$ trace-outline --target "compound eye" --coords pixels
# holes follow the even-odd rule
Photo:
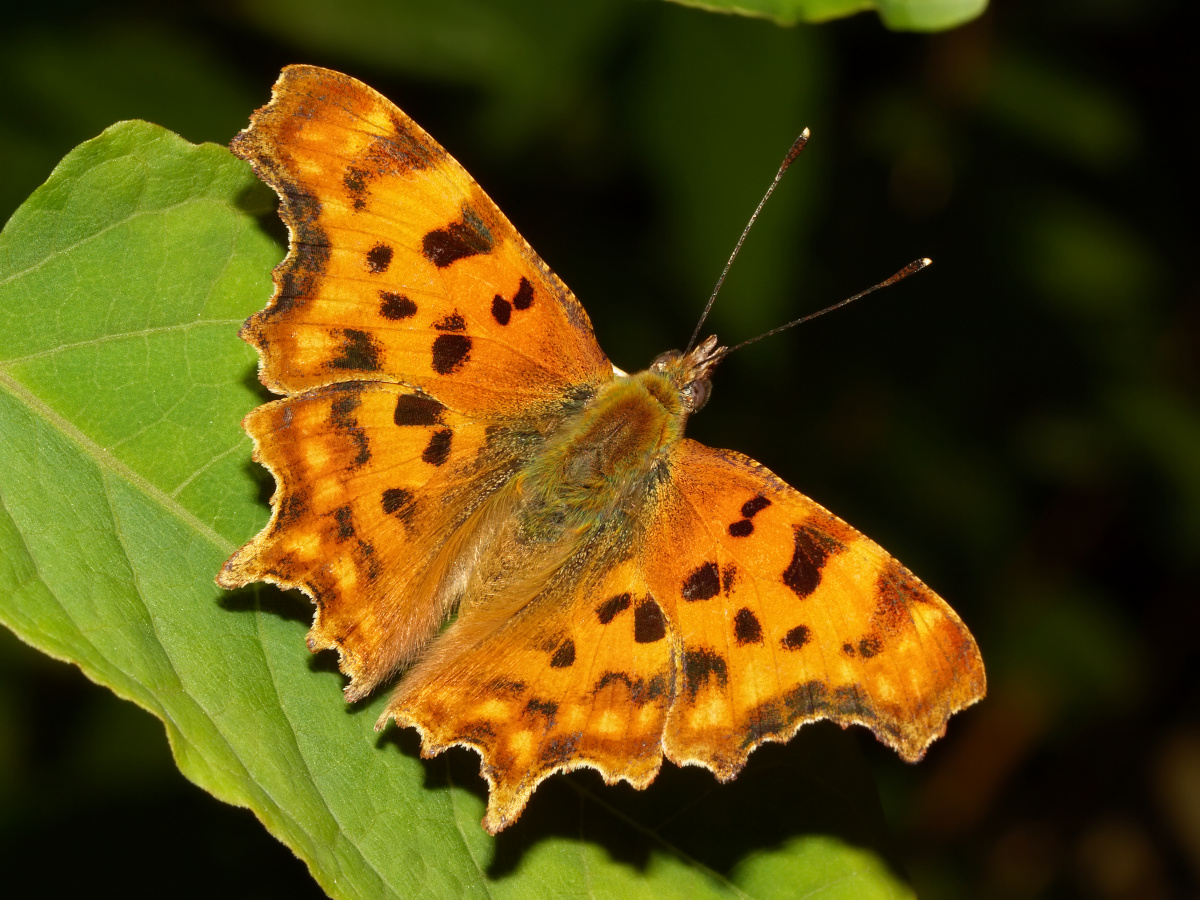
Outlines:
[[[711,386],[707,379],[693,381],[686,385],[682,392],[684,403],[690,413],[698,412],[706,403],[710,394]]]
[[[656,371],[661,371],[666,368],[680,357],[679,351],[667,351],[657,355],[651,363],[649,368]]]

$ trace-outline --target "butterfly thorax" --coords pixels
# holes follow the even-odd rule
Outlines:
[[[528,535],[536,540],[553,540],[568,533],[581,537],[615,518],[637,516],[635,505],[645,501],[660,466],[682,436],[686,413],[677,389],[663,374],[649,370],[633,375],[618,376],[600,387],[592,398],[579,411],[565,420],[548,438],[545,451],[519,481]]]
[[[638,519],[640,505],[653,500],[657,482],[666,477],[666,464],[674,446],[682,439],[687,418],[701,407],[709,395],[711,370],[724,354],[713,337],[687,355],[674,351],[660,355],[647,370],[631,375],[618,375],[598,388],[592,398],[566,419],[549,437],[543,455],[518,481],[527,533],[534,541],[557,540],[566,535],[582,536],[602,525]]]

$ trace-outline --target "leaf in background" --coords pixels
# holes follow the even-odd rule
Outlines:
[[[843,17],[874,9],[887,27],[895,30],[938,31],[955,27],[980,16],[986,8],[988,0],[672,0],[685,5],[715,11],[770,18],[780,24],[789,25],[799,22],[820,22]]]
[[[220,139],[237,129],[260,95],[239,81],[238,73],[199,34],[142,18],[126,19],[114,12],[100,19],[65,16],[51,28],[9,26],[0,31],[0,78],[6,86],[5,102],[0,105],[0,158],[5,162],[5,177],[0,183],[0,221],[6,220],[51,168],[84,135],[95,134],[114,120],[143,119],[158,122],[193,141]]]
[[[762,212],[752,239],[742,250],[708,322],[716,333],[739,341],[795,316],[797,285],[805,283],[807,250],[820,182],[818,159],[828,151],[827,112],[822,107],[820,86],[825,55],[814,29],[779,29],[760,21],[701,15],[669,7],[647,31],[646,39],[655,43],[656,51],[646,56],[636,76],[640,88],[633,103],[640,155],[652,164],[656,188],[663,199],[660,228],[671,237],[661,239],[655,261],[668,275],[685,304],[679,318],[691,320],[710,291],[754,206],[801,127],[811,126],[817,137]],[[750,364],[766,364],[786,346],[771,343],[752,354]],[[646,344],[639,357],[650,359],[661,349]],[[677,328],[668,340],[682,341]]]
[[[649,792],[603,787],[587,772],[555,779],[538,794],[522,822],[494,841],[478,825],[483,806],[475,756],[460,752],[422,763],[410,732],[372,732],[382,696],[355,708],[340,702],[341,678],[323,657],[309,658],[303,642],[311,608],[271,589],[224,594],[211,581],[226,556],[266,521],[261,470],[251,464],[239,418],[263,398],[254,379],[254,353],[235,336],[239,324],[270,294],[269,271],[282,254],[256,218],[272,211],[273,198],[226,149],[192,145],[154,125],[128,121],[75,149],[0,233],[0,433],[6,459],[0,470],[0,619],[22,638],[162,719],[178,764],[187,777],[226,802],[248,807],[307,863],[324,890],[337,897],[565,894],[634,897],[778,896],[815,891],[828,898],[911,897],[878,850],[883,841],[878,800],[852,741],[833,728],[812,728],[786,748],[765,748],[733,785],[718,787],[706,773],[669,768]]]
[[[393,0],[345,0],[333,5],[324,0],[243,0],[236,12],[275,40],[282,36],[314,57],[333,57],[385,71],[402,72],[448,85],[473,86],[489,101],[479,126],[480,135],[496,147],[512,153],[533,138],[547,134],[547,123],[572,123],[589,101],[586,82],[628,11],[624,2],[561,3],[557,0],[441,0],[437,3],[398,3]]]

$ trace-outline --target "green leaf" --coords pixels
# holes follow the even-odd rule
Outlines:
[[[677,3],[713,11],[768,18],[782,25],[790,25],[799,22],[822,22],[870,10],[876,11],[886,26],[895,30],[938,31],[956,27],[982,15],[988,0],[672,0]]]
[[[272,197],[224,147],[191,144],[153,125],[122,122],[73,151],[0,233],[0,432],[6,462],[0,468],[0,619],[25,641],[64,661],[163,720],[177,764],[187,777],[226,802],[248,807],[307,863],[321,886],[334,897],[561,895],[642,897],[793,896],[799,893],[835,898],[912,896],[880,848],[885,844],[877,796],[852,739],[832,727],[812,727],[790,745],[760,750],[737,782],[719,787],[705,771],[668,768],[648,792],[603,786],[593,773],[574,773],[543,784],[521,821],[494,840],[479,827],[485,793],[476,756],[459,750],[422,762],[412,731],[372,731],[383,697],[349,708],[340,699],[341,676],[325,656],[309,657],[303,640],[312,607],[270,588],[223,594],[211,580],[225,557],[266,522],[269,481],[254,464],[238,421],[265,397],[255,380],[255,354],[236,337],[237,327],[270,296],[270,269],[282,256]]]

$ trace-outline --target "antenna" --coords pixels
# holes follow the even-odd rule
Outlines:
[[[847,305],[879,289],[887,287],[913,274],[922,270],[932,264],[932,260],[928,258],[922,258],[912,262],[885,280],[867,289],[830,306],[792,321],[731,347],[725,355],[755,342],[816,318],[827,313]]]
[[[723,270],[696,326],[684,354],[688,355],[694,347],[702,327],[714,303],[718,293],[734,260],[737,256],[747,235],[767,201],[779,183],[784,173],[796,159],[809,139],[810,133],[809,129],[805,128],[789,149],[771,183],[741,234],[730,257]]]

